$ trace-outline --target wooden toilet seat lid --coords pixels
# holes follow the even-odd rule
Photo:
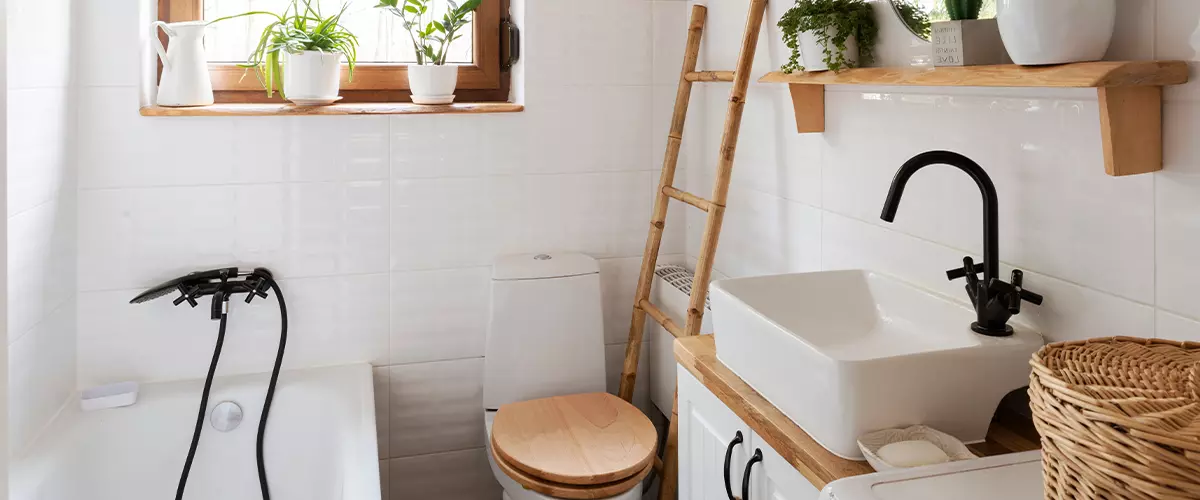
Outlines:
[[[587,486],[618,482],[639,474],[652,465],[658,435],[651,421],[635,407],[622,399],[607,393],[589,393],[538,399],[505,405],[498,410],[493,423],[492,442],[495,455],[509,466],[529,476],[553,483]]]
[[[654,467],[653,462],[640,472],[625,479],[608,483],[583,486],[551,482],[529,475],[513,466],[497,455],[494,445],[492,451],[492,457],[501,471],[520,485],[525,488],[556,499],[575,500],[582,500],[605,499],[620,495],[640,486],[643,481]]]

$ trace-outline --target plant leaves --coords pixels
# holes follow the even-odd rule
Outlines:
[[[480,5],[482,0],[467,0],[463,5],[454,11],[459,12],[464,15],[471,12],[475,11]]]

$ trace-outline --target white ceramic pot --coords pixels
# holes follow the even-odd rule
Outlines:
[[[830,68],[825,61],[825,44],[821,43],[815,31],[805,31],[798,34],[798,40],[805,71],[825,71]],[[858,62],[859,50],[856,37],[850,35],[845,42],[846,49],[844,55],[847,62],[847,67],[856,67]],[[830,54],[835,54],[838,49],[830,42],[828,46]]]
[[[288,100],[335,100],[340,92],[341,63],[342,54],[337,52],[304,51],[299,53],[287,53],[283,66],[283,88]]]
[[[1116,11],[1116,0],[997,0],[997,18],[1000,32],[1007,51],[1014,63],[1022,65],[1042,65],[1101,60],[1107,50],[1114,30]]]
[[[453,101],[455,88],[457,83],[458,65],[408,65],[408,75],[413,102],[420,104],[447,104]]]

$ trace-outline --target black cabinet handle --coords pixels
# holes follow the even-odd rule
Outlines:
[[[743,436],[741,432],[737,431],[732,441],[728,444],[724,462],[724,483],[729,500],[737,500],[734,496],[732,492],[730,473],[733,448],[743,442]]]
[[[763,461],[763,456],[760,449],[756,449],[754,454],[748,462],[744,473],[742,487],[742,495],[741,500],[750,500],[750,486],[751,472],[754,465],[755,464]]]

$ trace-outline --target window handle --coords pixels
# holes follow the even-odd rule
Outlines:
[[[761,449],[756,449],[754,454],[748,462],[744,473],[742,487],[742,495],[741,500],[750,500],[750,482],[752,469],[755,464],[763,461],[763,457]]]
[[[724,462],[724,483],[727,494],[729,500],[737,500],[733,495],[732,490],[730,474],[732,455],[734,447],[742,443],[743,441],[743,436],[741,431],[737,431],[732,441],[728,444]]]
[[[500,26],[502,35],[501,46],[504,51],[501,60],[501,68],[504,72],[510,70],[520,58],[520,29],[508,19],[502,21]]]

